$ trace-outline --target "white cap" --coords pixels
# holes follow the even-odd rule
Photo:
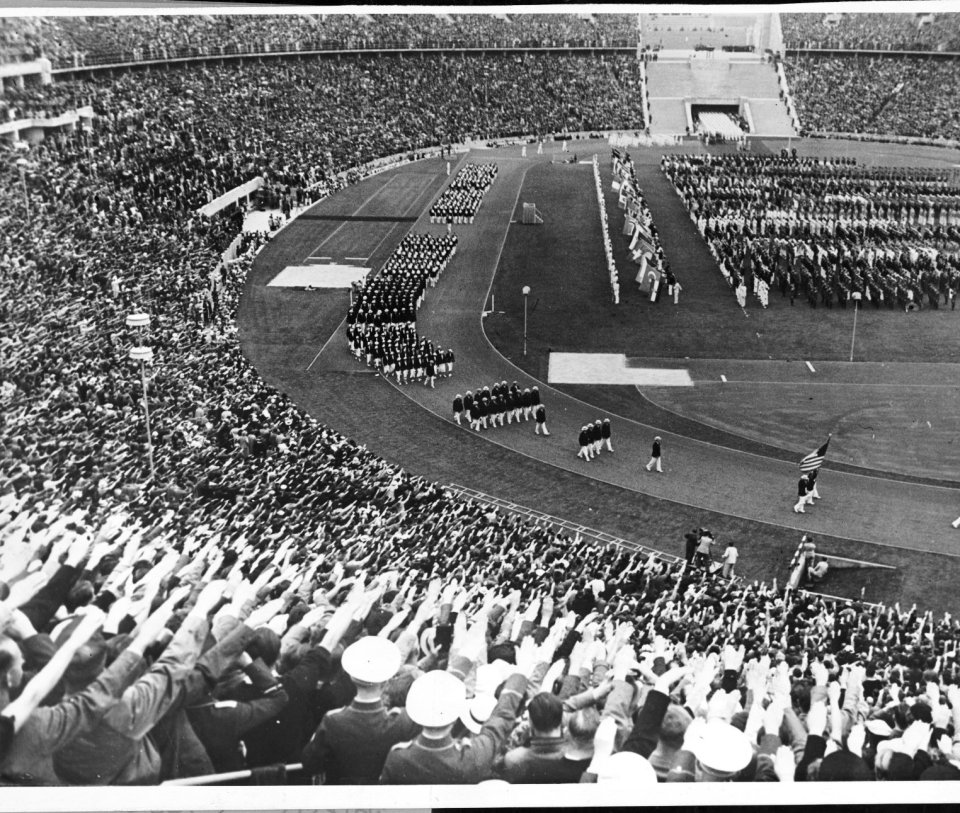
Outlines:
[[[873,719],[866,722],[865,725],[866,730],[875,735],[881,737],[890,737],[894,730],[883,719]]]
[[[396,644],[384,638],[370,636],[362,638],[347,648],[343,653],[341,660],[342,668],[354,681],[369,684],[384,683],[394,676],[401,665],[402,655]]]
[[[450,673],[443,671],[431,671],[421,676],[414,681],[407,694],[406,709],[411,720],[419,725],[430,728],[441,728],[456,721],[466,705],[466,691],[463,682]]]
[[[702,767],[712,772],[727,774],[734,774],[746,768],[753,756],[752,746],[744,733],[728,723],[716,719],[708,722],[704,728],[702,736],[695,745],[694,754]]]
[[[635,787],[656,785],[658,780],[654,769],[648,760],[636,753],[628,751],[622,751],[605,758],[599,768],[597,776],[597,784],[603,784]]]
[[[463,710],[460,715],[460,720],[472,734],[479,734],[484,724],[491,716],[498,702],[496,697],[491,694],[479,694],[467,701]]]

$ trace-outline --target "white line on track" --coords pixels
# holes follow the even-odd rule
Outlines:
[[[346,313],[335,329],[321,347],[306,369],[309,372],[313,365],[346,321],[347,316]],[[401,221],[397,221],[384,236],[370,253],[368,258],[363,258],[365,261],[374,256],[379,248],[383,243],[394,231]],[[405,211],[405,217],[407,212],[412,211],[426,192],[431,188],[428,184],[409,205]],[[443,190],[449,184],[444,184],[435,194],[434,198],[438,197]],[[455,166],[459,165],[463,156],[468,155],[464,152],[454,163]],[[412,230],[416,225],[416,223],[411,223],[408,228],[408,232]],[[311,257],[308,259],[333,259],[331,258],[317,258]],[[388,184],[385,184],[379,188],[382,190]],[[432,204],[432,200],[428,202],[427,207]],[[360,259],[358,258],[345,258],[348,259]],[[436,178],[432,174],[430,178]],[[519,190],[517,198],[519,200]],[[400,177],[398,175],[393,177]]]
[[[813,373],[817,372],[813,366],[810,361],[806,361],[805,363],[811,372]]]
[[[383,184],[375,189],[354,211],[349,217],[356,217],[364,207],[396,179],[400,175],[394,175]],[[351,221],[346,219],[341,223],[319,244],[312,250],[319,250],[337,234],[342,229]]]
[[[726,384],[727,380],[726,376],[721,374],[721,376],[720,377],[722,382]]]
[[[346,320],[347,316],[345,315],[335,329],[324,343],[306,369],[308,372],[313,365],[339,330]]]

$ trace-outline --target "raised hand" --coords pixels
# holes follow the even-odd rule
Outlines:
[[[10,591],[6,602],[11,610],[21,607],[28,602],[49,582],[51,575],[48,571],[38,570],[25,576],[10,587]]]
[[[862,757],[862,751],[866,737],[866,727],[861,723],[857,723],[851,729],[847,738],[847,749],[854,755]]]
[[[790,746],[786,745],[780,745],[777,750],[774,757],[774,771],[780,782],[789,783],[794,782],[795,776],[796,764],[794,754]]]
[[[827,695],[830,706],[839,706],[841,691],[840,684],[836,681],[831,681],[827,687]]]
[[[775,697],[768,705],[764,712],[763,721],[763,727],[767,735],[778,735],[782,724],[785,709],[780,699]]]
[[[204,617],[210,614],[216,605],[222,598],[227,587],[227,581],[222,579],[209,582],[201,591],[193,608],[191,614]]]
[[[86,559],[92,544],[91,539],[85,534],[76,536],[70,544],[64,564],[68,566],[76,568]]]
[[[718,719],[728,722],[738,710],[740,706],[740,697],[737,691],[726,692],[721,689],[715,692],[708,702],[707,713],[707,720]]]
[[[615,745],[617,730],[616,720],[612,717],[603,717],[595,732],[593,743],[594,747],[594,760],[606,758],[610,756],[613,752]]]
[[[722,658],[723,666],[724,670],[729,670],[739,672],[742,665],[745,653],[745,647],[741,644],[738,649],[728,644],[724,646]]]
[[[516,652],[516,671],[528,678],[532,677],[540,661],[538,656],[537,647],[534,642],[532,637],[529,636],[523,639]]]
[[[828,682],[829,675],[827,670],[823,663],[816,661],[810,664],[810,672],[814,679],[815,686],[822,687],[826,687]]]
[[[246,620],[246,625],[252,629],[256,629],[266,625],[281,612],[285,604],[285,599],[281,597],[268,602],[257,608],[252,611]],[[306,614],[300,623],[303,624],[306,619]]]
[[[811,704],[806,720],[807,730],[810,735],[822,736],[826,727],[827,717],[827,708],[825,702],[819,701]]]
[[[487,626],[487,616],[485,612],[481,612],[475,619],[463,637],[463,642],[459,649],[459,655],[476,663],[485,663],[487,644],[486,638]],[[528,636],[521,645],[521,650],[525,644],[529,652],[533,644],[533,639]],[[520,672],[519,653],[517,663]]]
[[[141,652],[154,643],[161,634],[172,617],[177,607],[190,594],[190,587],[182,586],[176,588],[171,592],[166,601],[143,622],[137,630],[136,636],[132,646],[136,646]]]
[[[679,683],[683,679],[691,674],[693,670],[689,665],[679,665],[668,670],[655,678],[653,689],[669,696],[675,684]]]
[[[893,742],[895,750],[908,756],[914,757],[918,750],[927,750],[932,730],[931,724],[916,720],[908,726],[901,737]]]

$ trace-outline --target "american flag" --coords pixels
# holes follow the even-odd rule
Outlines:
[[[802,473],[807,473],[816,470],[820,468],[824,459],[830,440],[829,436],[827,441],[817,449],[804,457],[800,462],[800,469]]]

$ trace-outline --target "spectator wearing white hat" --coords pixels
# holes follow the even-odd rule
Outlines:
[[[516,671],[508,678],[501,689],[496,707],[477,735],[457,743],[450,734],[467,704],[465,684],[451,672],[432,671],[424,674],[413,683],[407,696],[406,709],[410,719],[424,728],[414,741],[395,745],[388,755],[380,780],[382,784],[473,784],[491,777],[493,762],[512,730],[531,675],[537,665],[533,646],[523,646],[518,650]],[[476,662],[485,648],[486,616],[482,615],[457,649],[459,656]]]
[[[749,740],[743,732],[722,719],[705,720],[699,716],[688,725],[684,738],[684,744],[668,777],[667,782],[723,782],[735,780],[741,772],[749,766],[754,757],[754,752]]]
[[[382,700],[383,687],[398,671],[402,658],[399,647],[388,639],[380,637],[365,637],[348,647],[343,653],[341,665],[356,687],[356,695],[349,706],[327,712],[312,738],[303,750],[303,766],[310,774],[323,774],[326,784],[376,784],[391,747],[416,735],[420,729],[402,709],[386,709]]]

